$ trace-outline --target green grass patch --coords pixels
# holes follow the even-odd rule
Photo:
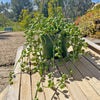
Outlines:
[[[0,27],[0,31],[5,31],[5,28],[8,27],[12,27],[13,29],[13,31],[25,31],[25,28],[22,28],[19,24],[14,22],[15,23],[11,23],[13,24],[8,26],[2,27]]]

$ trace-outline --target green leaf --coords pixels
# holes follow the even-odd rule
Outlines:
[[[10,73],[9,76],[12,77],[12,73]]]
[[[40,100],[37,98],[33,99],[36,100]]]
[[[42,75],[42,70],[39,70],[39,74]]]
[[[33,63],[34,67],[35,66],[39,65],[37,63]]]
[[[49,78],[48,83],[51,83],[52,80],[50,79]]]
[[[48,66],[45,66],[45,70],[48,71]]]
[[[33,56],[36,56],[36,53],[32,53]]]
[[[44,81],[42,80],[45,78],[41,77],[40,81]]]
[[[37,87],[39,87],[40,86],[40,82],[37,82]]]
[[[60,87],[62,90],[65,86],[65,84],[61,84]]]
[[[17,61],[20,62],[20,59]]]
[[[83,46],[86,47],[89,45],[85,42],[83,42]]]
[[[63,79],[66,79],[66,75],[64,73],[62,76]]]
[[[62,83],[64,82],[63,78],[59,81]]]
[[[48,87],[50,87],[50,83],[49,82]]]
[[[26,69],[26,71],[29,71],[30,70],[28,66]]]
[[[65,59],[64,59],[67,63],[69,61],[69,57],[65,57]]]
[[[54,83],[53,80],[50,84],[50,87],[54,87]]]
[[[43,67],[39,67],[40,70],[43,70]]]
[[[39,70],[36,68],[35,68],[33,69],[33,73],[35,73]]]
[[[73,72],[71,68],[70,69],[69,71],[71,72],[69,72],[71,76],[73,73]]]
[[[36,61],[36,58],[35,57],[30,60],[32,61]]]
[[[39,87],[38,86],[37,91],[41,92],[43,90],[41,89],[43,88]]]
[[[60,55],[57,53],[56,52],[55,57],[58,57]]]
[[[12,78],[10,78],[9,81],[12,81]]]
[[[20,65],[23,69],[25,66],[24,64],[20,64]]]
[[[13,83],[13,81],[10,81],[10,85],[14,84]]]
[[[24,73],[25,69],[25,68],[21,68],[21,69]]]
[[[48,74],[48,77],[51,78],[53,74],[52,72]]]
[[[69,48],[71,44],[69,43],[65,44],[67,45],[67,48]]]

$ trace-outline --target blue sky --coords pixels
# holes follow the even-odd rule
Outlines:
[[[12,0],[0,0],[1,3],[1,1],[6,2],[10,2]]]
[[[1,1],[6,2],[10,2],[12,0],[0,0],[1,3]],[[100,1],[100,0],[91,0],[94,2]]]
[[[99,1],[100,3],[100,0],[91,0],[94,2],[98,2]]]

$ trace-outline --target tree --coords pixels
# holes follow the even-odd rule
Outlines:
[[[54,17],[60,14],[61,16],[62,14],[62,6],[61,8],[59,0],[50,0],[50,2],[48,4],[48,13],[49,17],[53,16]]]
[[[3,2],[1,2],[0,7],[0,14],[4,9],[5,7]]]
[[[7,18],[4,14],[0,13],[0,26],[2,27],[10,25],[11,23],[10,19]]]
[[[31,4],[30,0],[11,0],[11,5],[14,15],[14,20],[17,21],[18,21],[20,13],[22,10],[23,9],[29,9],[30,13],[32,11],[33,7],[32,6],[32,2]]]
[[[48,2],[48,8],[49,6],[48,11],[49,17],[53,16],[54,17],[57,13],[57,8],[56,1],[54,0],[50,0],[49,4]]]
[[[45,17],[48,17],[48,2],[51,0],[41,0],[40,7],[40,13],[44,14]]]
[[[29,9],[22,9],[22,10],[19,16],[19,23],[22,27],[27,28],[29,24],[30,24],[32,19],[32,15],[30,14]]]
[[[63,13],[66,18],[69,19],[69,18],[73,20],[71,21],[73,21],[78,17],[86,13],[89,8],[91,8],[92,4],[91,0],[63,0],[63,5],[64,3],[63,9]]]
[[[51,0],[34,0],[34,5],[37,6],[38,10],[36,10],[40,13],[44,14],[45,17],[48,17],[48,2]]]
[[[45,17],[52,16],[54,16],[57,11],[57,7],[61,7],[61,8],[63,12],[64,17],[73,21],[79,16],[80,16],[86,13],[88,9],[92,6],[92,4],[91,0],[34,0],[34,5],[36,5],[38,9],[38,12],[43,13]]]
[[[10,7],[10,3],[6,2],[6,3],[1,2],[0,5],[0,14],[2,12],[3,13],[7,12]]]

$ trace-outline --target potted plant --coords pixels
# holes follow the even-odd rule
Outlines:
[[[31,54],[31,56],[32,56],[30,60],[31,60],[33,66],[34,64],[35,68],[31,70],[29,68],[25,68],[25,67],[27,64],[27,62],[23,62],[21,63],[21,67],[22,71],[27,72],[31,72],[31,74],[34,73],[38,72],[40,74],[41,78],[39,82],[37,84],[37,88],[36,92],[40,91],[42,90],[42,86],[41,88],[40,85],[42,81],[44,76],[43,73],[47,72],[50,80],[48,80],[48,88],[54,88],[56,83],[52,80],[52,73],[48,73],[48,68],[53,66],[54,68],[55,66],[55,59],[62,59],[65,57],[67,61],[70,60],[75,61],[78,59],[78,55],[81,53],[84,53],[84,50],[81,48],[87,46],[87,43],[85,43],[81,36],[81,34],[79,30],[74,24],[70,24],[64,21],[62,17],[60,16],[53,18],[54,17],[46,18],[40,15],[39,15],[33,20],[32,24],[29,25],[29,29],[26,31],[25,32],[26,41],[25,46],[22,52],[22,54],[19,60],[17,61],[19,62],[25,57],[29,58]],[[66,79],[67,78],[65,74],[63,74],[61,79],[58,84],[60,84],[57,86],[60,86],[61,90],[64,86],[65,88],[64,82]],[[73,49],[70,51],[67,50],[71,47]],[[15,74],[13,73],[10,75],[12,79],[12,74]],[[71,73],[73,72],[70,69]],[[36,95],[34,98],[35,99]],[[36,100],[38,100],[37,98]]]
[[[76,24],[70,24],[64,21],[62,17],[63,16],[54,17],[56,18],[50,17],[51,18],[46,18],[40,15],[35,19],[34,19],[33,23],[31,25],[30,29],[27,31],[26,30],[26,35],[27,37],[27,32],[29,33],[30,33],[31,37],[35,36],[36,34],[38,37],[38,38],[41,42],[42,47],[44,55],[46,55],[46,58],[52,58],[54,56],[56,58],[67,57],[68,59],[68,57],[74,60],[77,59],[78,59],[78,54],[80,53],[84,53],[84,49],[83,51],[82,47],[86,47],[87,45],[82,38],[80,31],[75,25]],[[71,50],[68,54],[68,48],[69,48],[72,47],[72,52]],[[35,40],[34,37],[33,40]]]

